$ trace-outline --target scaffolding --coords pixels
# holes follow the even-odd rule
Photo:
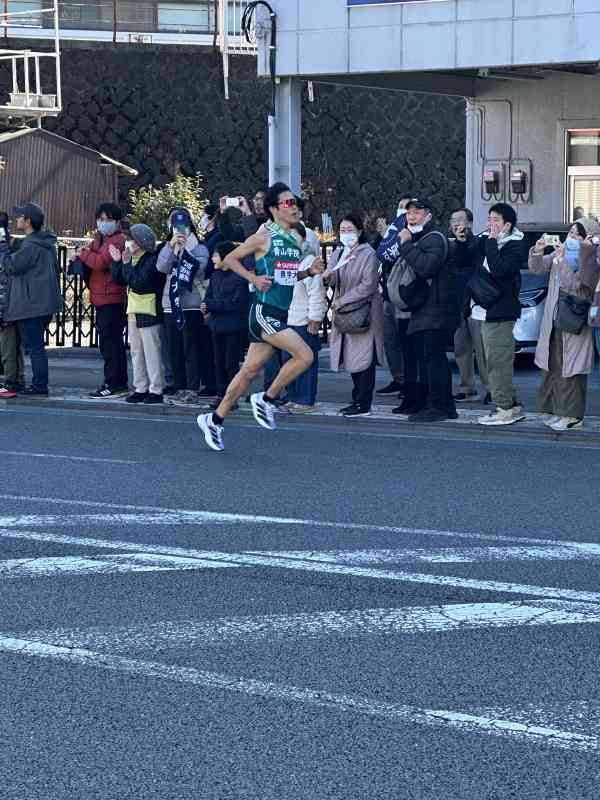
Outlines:
[[[5,49],[0,46],[0,61],[11,63],[12,91],[9,92],[9,102],[0,106],[0,114],[4,116],[36,119],[39,127],[43,118],[49,116],[58,116],[62,110],[59,13],[58,0],[48,0],[47,7],[28,11],[7,11],[8,3],[4,0],[4,10],[0,12],[0,30],[4,27],[5,37],[9,28],[18,25],[26,27],[42,27],[43,15],[51,16],[55,49],[48,51]],[[54,60],[55,87],[53,92],[47,92],[47,86],[42,86],[42,76],[41,63],[42,59]]]

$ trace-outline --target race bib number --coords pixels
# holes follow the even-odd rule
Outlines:
[[[297,283],[298,263],[293,262],[277,261],[276,260],[274,268],[274,283],[284,286],[293,286]]]

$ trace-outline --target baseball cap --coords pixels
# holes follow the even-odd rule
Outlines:
[[[406,209],[413,207],[419,209],[426,209],[432,212],[433,206],[431,199],[427,195],[421,194],[417,194],[409,199],[406,205]]]
[[[44,210],[38,205],[34,203],[26,203],[13,209],[13,214],[15,218],[22,216],[31,220],[34,225],[43,225],[45,218]]]
[[[172,211],[171,217],[171,224],[173,228],[184,227],[190,227],[192,220],[190,212],[185,208],[177,208]]]

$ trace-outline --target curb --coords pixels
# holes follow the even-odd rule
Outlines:
[[[303,422],[323,424],[349,429],[361,425],[367,425],[371,428],[386,427],[386,432],[409,433],[442,431],[453,434],[481,438],[500,438],[513,437],[524,433],[528,436],[548,442],[571,442],[581,444],[600,444],[600,417],[587,417],[586,421],[589,427],[580,430],[563,433],[553,431],[544,426],[541,421],[543,415],[529,415],[528,419],[503,428],[480,426],[476,421],[481,415],[481,410],[459,410],[460,419],[434,423],[409,423],[406,417],[392,417],[388,406],[375,407],[372,416],[349,420],[336,413],[337,404],[328,404],[333,410],[322,405],[322,409],[309,414],[296,415],[283,413],[279,415],[280,424]],[[100,411],[159,418],[170,417],[194,417],[210,410],[208,404],[194,404],[190,406],[164,404],[158,405],[128,404],[119,399],[97,400],[71,396],[55,397],[45,398],[29,398],[21,397],[0,401],[0,412],[11,408],[40,408],[81,411]],[[232,415],[234,419],[250,418],[252,414],[249,403],[241,403],[239,409]]]

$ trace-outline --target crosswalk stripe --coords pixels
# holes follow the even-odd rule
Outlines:
[[[459,730],[466,733],[480,733],[573,751],[596,752],[600,749],[600,739],[596,736],[577,733],[542,725],[530,724],[504,718],[497,718],[445,709],[432,709],[404,704],[377,701],[364,698],[246,678],[157,662],[134,659],[92,651],[58,646],[46,642],[1,635],[0,640],[0,652],[27,657],[50,659],[75,665],[159,680],[169,680],[219,692],[232,692],[279,702],[306,705],[336,712],[353,713],[401,724],[410,724]]]
[[[169,620],[142,624],[76,629],[64,628],[29,632],[29,637],[50,641],[56,645],[107,650],[129,654],[132,649],[146,649],[161,645],[194,646],[207,647],[235,642],[254,642],[301,638],[327,638],[381,635],[414,635],[460,631],[597,623],[600,619],[600,605],[551,600],[521,602],[454,604],[431,606],[324,611],[307,613],[176,621]]]

